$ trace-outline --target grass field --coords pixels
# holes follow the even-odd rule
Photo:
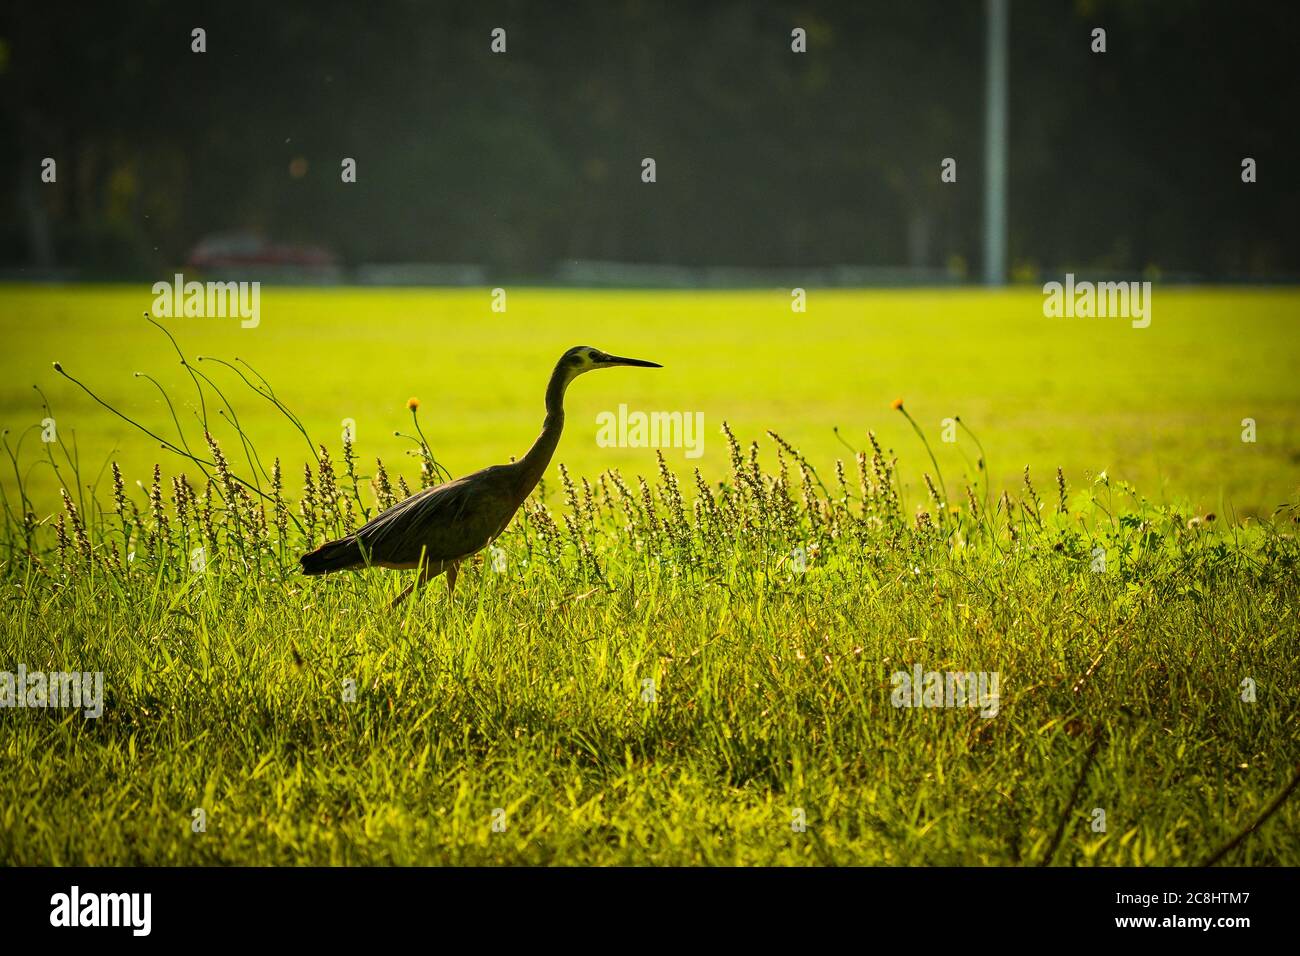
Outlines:
[[[262,508],[224,479],[206,491],[196,468],[121,421],[49,366],[53,359],[111,405],[176,442],[167,405],[135,369],[157,377],[205,457],[192,386],[165,337],[137,316],[151,304],[148,289],[0,287],[0,412],[10,443],[44,416],[33,382],[49,397],[60,443],[44,445],[28,430],[18,468],[40,526],[7,521],[0,609],[0,670],[104,672],[103,716],[58,709],[0,708],[0,861],[8,863],[240,863],[1197,864],[1227,847],[1226,864],[1300,864],[1300,799],[1282,800],[1300,758],[1300,547],[1296,539],[1300,395],[1296,291],[1157,290],[1151,328],[1137,331],[1121,320],[1044,320],[1039,292],[811,292],[808,314],[791,314],[786,293],[511,292],[507,314],[492,314],[487,291],[265,291],[257,330],[214,319],[167,320],[186,353],[248,360],[332,456],[324,469],[288,421],[223,367],[200,366],[224,390],[263,462],[283,459],[285,493]],[[541,388],[558,353],[579,342],[664,363],[665,370],[618,369],[582,377],[569,392],[569,426],[545,485],[500,542],[504,555],[467,567],[453,601],[440,581],[392,613],[383,606],[406,580],[384,571],[304,580],[295,556],[375,508],[374,457],[417,486],[406,398],[420,396],[420,422],[437,457],[457,474],[524,452],[541,423]],[[598,448],[595,416],[618,407],[705,412],[701,488],[681,450]],[[902,707],[897,674],[921,670],[995,675],[997,695],[975,706]],[[339,444],[342,419],[357,421],[357,482],[345,476]],[[235,474],[253,475],[233,428],[212,428]],[[304,461],[313,466],[312,523],[296,529]],[[947,446],[939,422],[954,414],[979,436],[990,468],[965,430]],[[104,463],[111,454],[126,476],[120,500]],[[19,510],[18,478],[4,475],[8,507]],[[170,477],[184,471],[195,489],[176,496]],[[923,473],[947,485],[946,501],[929,494]],[[1257,443],[1240,441],[1245,417],[1257,420]],[[901,396],[926,441],[890,403]]]
[[[570,393],[566,436],[557,455],[579,476],[611,466],[645,472],[653,463],[649,451],[597,447],[596,415],[625,403],[633,409],[704,412],[706,439],[701,460],[670,452],[669,462],[688,476],[696,464],[709,478],[724,476],[728,462],[717,428],[724,418],[743,437],[778,431],[822,468],[847,451],[831,431],[836,425],[856,449],[873,428],[886,448],[911,451],[916,437],[889,404],[900,396],[926,432],[946,475],[958,476],[975,457],[971,444],[944,445],[941,420],[958,415],[981,437],[995,487],[1017,485],[1025,464],[1044,476],[1061,467],[1073,482],[1100,471],[1130,481],[1155,500],[1189,499],[1198,509],[1263,516],[1300,489],[1300,336],[1295,335],[1300,290],[1156,289],[1150,328],[1134,329],[1124,319],[1044,319],[1039,291],[811,291],[806,314],[791,313],[789,292],[585,292],[509,289],[506,314],[492,313],[489,290],[281,290],[263,289],[260,326],[242,330],[236,319],[164,319],[187,354],[245,359],[267,378],[317,441],[336,447],[344,419],[354,419],[361,461],[399,461],[410,444],[392,435],[410,424],[404,403],[417,395],[428,440],[456,475],[523,453],[540,428],[542,391],[555,358],[570,345],[584,344],[664,363],[659,373],[611,376]],[[63,435],[75,434],[85,472],[94,477],[113,454],[130,477],[145,477],[156,461],[172,468],[157,445],[113,418],[50,367],[55,360],[112,404],[170,438],[171,418],[155,387],[131,374],[146,371],[167,387],[192,425],[193,388],[164,337],[140,317],[154,302],[149,287],[0,287],[0,424],[15,435],[43,418],[34,384],[46,391]],[[308,447],[272,406],[249,395],[227,369],[205,369],[228,392],[263,454],[298,462]],[[42,502],[56,507],[59,482],[48,468],[36,468],[30,479]],[[905,454],[902,476],[908,500],[922,500],[921,460]],[[1241,442],[1243,418],[1257,421],[1257,442]]]

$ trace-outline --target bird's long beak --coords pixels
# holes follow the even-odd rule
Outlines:
[[[601,364],[612,365],[621,365],[637,367],[658,368],[664,367],[658,363],[638,359],[614,356],[608,356]]]

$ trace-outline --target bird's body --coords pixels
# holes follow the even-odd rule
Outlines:
[[[420,492],[391,507],[348,536],[323,545],[300,559],[304,574],[313,575],[374,565],[397,570],[421,569],[418,584],[445,572],[453,589],[459,562],[488,547],[504,530],[542,476],[558,444],[564,422],[563,397],[569,383],[579,375],[596,368],[623,365],[659,367],[654,363],[611,356],[584,345],[566,351],[554,369],[546,394],[546,416],[541,434],[522,460],[493,466]],[[399,596],[398,602],[412,591],[414,584]]]
[[[368,563],[397,571],[418,568],[422,561],[433,564],[460,560],[485,548],[505,529],[518,507],[510,505],[514,495],[514,483],[504,466],[495,466],[420,492],[380,514],[349,536],[322,546],[303,559],[304,570],[308,575],[363,566]]]

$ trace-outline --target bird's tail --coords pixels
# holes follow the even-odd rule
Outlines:
[[[300,557],[300,563],[304,574],[309,576],[364,566],[364,559],[359,544],[353,535],[338,540],[325,543],[315,550]]]

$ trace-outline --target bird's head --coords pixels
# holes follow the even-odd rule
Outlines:
[[[615,356],[590,346],[577,346],[570,349],[561,357],[559,365],[566,373],[566,379],[570,380],[586,372],[597,369],[624,366],[655,368],[663,367],[657,363],[638,359]]]

